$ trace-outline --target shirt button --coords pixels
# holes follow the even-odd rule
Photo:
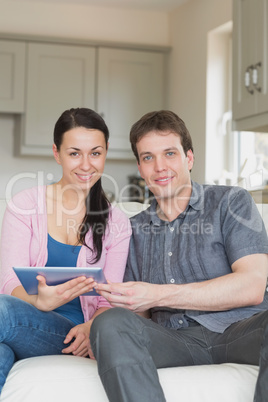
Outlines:
[[[173,232],[174,231],[174,227],[170,227],[170,232]]]
[[[183,320],[179,320],[179,324],[183,324]]]
[[[268,291],[268,286],[266,289],[267,293]]]
[[[170,283],[175,283],[175,279],[172,278],[170,281]]]
[[[171,256],[172,256],[172,252],[168,252],[168,255]]]

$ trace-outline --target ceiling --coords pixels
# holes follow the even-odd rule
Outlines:
[[[47,2],[62,4],[80,4],[92,6],[118,7],[123,8],[149,9],[153,10],[166,11],[171,11],[177,8],[181,5],[190,0],[96,0],[38,0],[28,0],[26,1],[40,2],[45,1],[43,2],[49,3]],[[26,0],[12,0],[21,2]]]

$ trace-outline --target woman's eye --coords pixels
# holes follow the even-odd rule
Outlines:
[[[69,155],[72,156],[77,157],[79,155],[78,152],[73,152]]]
[[[94,156],[98,156],[102,154],[99,152],[93,152],[92,155]]]

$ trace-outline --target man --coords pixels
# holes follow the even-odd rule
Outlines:
[[[137,160],[138,168],[155,198],[149,208],[131,219],[133,232],[125,276],[123,284],[97,285],[96,290],[115,307],[95,319],[91,331],[91,345],[98,363],[99,373],[109,400],[113,402],[131,402],[166,401],[157,376],[157,368],[231,362],[261,365],[255,395],[255,402],[264,402],[268,393],[268,295],[266,289],[268,269],[268,239],[262,220],[251,197],[246,190],[236,187],[200,185],[191,181],[190,173],[194,163],[193,147],[190,135],[183,121],[170,110],[148,113],[132,126],[130,137],[131,145]]]

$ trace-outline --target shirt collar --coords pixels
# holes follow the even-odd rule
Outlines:
[[[192,185],[192,191],[188,206],[186,208],[180,215],[181,217],[185,215],[189,209],[190,207],[198,211],[198,210],[202,210],[204,205],[204,191],[203,186],[197,183],[192,181],[191,183]],[[150,216],[150,222],[155,225],[160,226],[158,225],[163,224],[163,222],[158,216],[156,211],[157,207],[157,202],[155,198],[154,197],[148,211]]]
[[[204,207],[204,190],[203,186],[197,183],[192,181],[192,193],[190,199],[189,204],[193,209],[198,210],[202,210]]]

